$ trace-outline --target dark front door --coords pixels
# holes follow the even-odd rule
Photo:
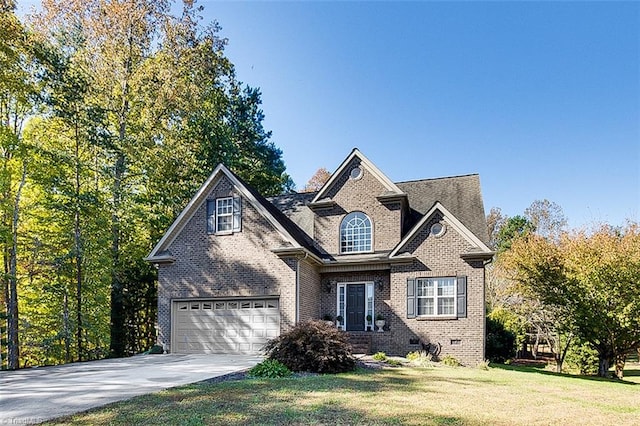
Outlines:
[[[364,331],[365,327],[365,284],[352,284],[347,286],[347,301],[346,308],[347,314],[346,323],[347,331]]]

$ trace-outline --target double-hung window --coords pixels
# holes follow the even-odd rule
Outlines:
[[[228,232],[232,231],[233,221],[233,198],[230,197],[226,198],[220,198],[216,200],[216,232]]]
[[[447,277],[445,278],[420,278],[416,280],[416,284],[417,312],[418,316],[452,316],[456,315],[456,277]]]
[[[207,229],[208,233],[216,233],[221,234],[237,232],[241,230],[241,197],[224,197],[207,201]]]

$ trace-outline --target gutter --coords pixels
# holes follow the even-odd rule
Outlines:
[[[176,258],[174,256],[168,255],[164,255],[166,256],[152,256],[143,258],[143,260],[153,264],[156,267],[161,264],[170,264],[175,262]]]

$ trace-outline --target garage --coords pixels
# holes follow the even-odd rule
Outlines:
[[[237,299],[233,300],[201,300],[177,301],[173,303],[173,353],[258,353],[268,340],[279,335],[280,331],[280,319],[279,304],[277,299]]]

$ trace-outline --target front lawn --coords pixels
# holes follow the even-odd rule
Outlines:
[[[218,424],[231,425],[264,424],[469,425],[539,425],[562,424],[601,425],[606,424],[625,425],[638,424],[640,417],[640,366],[628,364],[625,381],[602,380],[597,378],[560,375],[532,368],[499,366],[486,370],[448,367],[439,365],[429,368],[388,368],[381,370],[359,370],[353,373],[282,379],[251,379],[210,384],[202,383],[176,388],[114,404],[49,424],[126,425],[197,425]]]

